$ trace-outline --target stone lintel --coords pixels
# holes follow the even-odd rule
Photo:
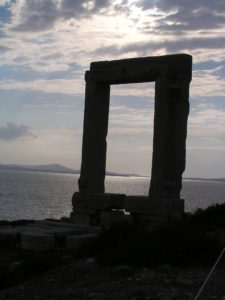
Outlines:
[[[191,81],[192,73],[192,56],[185,54],[179,54],[175,55],[170,55],[154,57],[147,57],[127,59],[108,61],[92,62],[90,67],[90,71],[86,71],[85,80],[87,81],[106,82],[109,84],[134,83],[143,82],[151,82],[156,80],[161,77],[165,77],[176,80],[184,80]]]
[[[164,215],[176,215],[178,216],[183,214],[184,212],[184,200],[178,199],[153,199],[146,196],[127,196],[126,202],[125,205],[125,210],[131,213],[146,214],[159,215],[157,216]]]
[[[77,208],[102,210],[119,209],[123,209],[125,204],[126,196],[125,194],[102,193],[89,193],[91,194],[86,193],[82,193],[76,192],[73,197],[72,202],[74,209],[75,212]]]

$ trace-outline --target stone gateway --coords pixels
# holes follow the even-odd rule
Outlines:
[[[184,210],[184,201],[180,199],[180,192],[182,185],[182,175],[185,169],[187,122],[189,110],[189,87],[192,76],[192,56],[185,54],[178,54],[155,57],[149,57],[97,62],[91,62],[90,69],[85,75],[86,84],[84,121],[81,171],[79,181],[79,193],[75,193],[73,197],[73,210],[71,217],[78,222],[100,222],[105,219],[106,211],[112,220],[113,210],[117,215],[121,215],[120,211],[115,212],[114,209],[127,209],[131,214],[147,215],[150,220],[152,216],[163,215],[167,217],[171,215],[181,215]],[[119,84],[149,82],[155,82],[155,96],[154,129],[152,165],[150,188],[148,197],[138,196],[126,197],[126,195],[112,194],[106,194],[104,186],[106,162],[107,141],[110,89],[110,84]]]

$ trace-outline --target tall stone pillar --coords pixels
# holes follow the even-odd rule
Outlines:
[[[149,195],[151,199],[180,199],[180,192],[182,185],[182,175],[185,169],[185,156],[187,129],[187,121],[189,110],[189,85],[190,81],[186,80],[173,80],[163,77],[157,80],[156,79],[155,92],[155,104],[154,127],[153,153],[152,166],[152,171]]]
[[[86,73],[86,87],[82,153],[81,172],[79,180],[79,192],[74,193],[72,201],[73,205],[73,211],[70,216],[76,223],[98,224],[105,223],[105,218],[114,218],[118,215],[121,222],[121,210],[129,211],[133,220],[146,220],[152,224],[159,222],[167,222],[170,217],[181,217],[184,211],[184,201],[180,199],[180,193],[182,182],[182,177],[185,167],[185,146],[187,131],[187,121],[189,109],[189,85],[192,75],[192,56],[185,54],[177,54],[155,57],[136,58],[110,61],[91,62],[90,69]],[[104,185],[106,161],[106,141],[108,126],[110,84],[120,84],[144,82],[151,82],[155,81],[155,106],[152,174],[149,192],[149,196],[129,196],[112,193],[105,193]]]
[[[78,183],[80,192],[89,193],[104,193],[104,185],[106,161],[106,148],[107,146],[106,139],[108,128],[109,103],[110,93],[110,85],[106,83],[101,83],[90,80],[86,80],[85,103],[84,121],[83,132],[82,159],[80,177]]]

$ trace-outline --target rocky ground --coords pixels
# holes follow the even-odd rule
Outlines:
[[[127,299],[131,300],[154,299],[166,300],[179,299],[194,299],[198,291],[210,270],[211,266],[205,267],[173,267],[170,265],[161,265],[154,269],[146,268],[136,268],[124,265],[109,267],[104,267],[97,264],[94,258],[88,258],[76,260],[68,253],[64,253],[67,263],[35,276],[34,277],[12,287],[1,291],[0,294],[0,299],[30,300],[31,299],[52,299],[56,300],[71,299],[118,299]],[[219,264],[198,300],[211,299],[222,299],[225,295],[225,257]]]
[[[200,296],[195,298],[202,285],[225,245],[225,204],[197,212],[194,216],[187,216],[180,222],[150,233],[143,228],[120,225],[102,234],[93,242],[85,244],[76,251],[65,248],[65,242],[61,241],[53,250],[40,252],[21,249],[19,239],[7,242],[0,239],[0,299],[19,300],[52,299],[56,300],[73,299],[108,300],[113,299],[120,300],[194,300],[225,299],[225,252]],[[12,223],[13,227],[19,225]]]

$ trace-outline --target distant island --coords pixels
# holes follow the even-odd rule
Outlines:
[[[80,170],[75,170],[64,166],[59,164],[55,164],[37,165],[27,165],[7,164],[0,164],[0,171],[3,170],[22,171],[43,172],[63,173],[80,174]],[[132,174],[126,173],[118,173],[114,172],[106,171],[106,175],[111,176],[133,177],[144,177],[148,178],[150,176],[145,176],[133,173]],[[203,181],[210,181],[225,182],[225,178],[202,178],[188,177],[184,177],[183,180],[187,180],[198,181],[198,180]]]
[[[189,177],[185,177],[182,179],[189,181],[187,180],[196,181],[214,181],[221,182],[225,182],[225,178],[197,178]]]
[[[0,164],[0,170],[4,170],[21,171],[25,171],[42,172],[46,172],[63,173],[80,174],[80,170],[75,170],[64,166],[59,164],[36,165],[27,165],[7,164]],[[142,176],[137,174],[119,173],[112,172],[108,171],[106,171],[106,175],[113,176],[136,177],[144,177]]]

